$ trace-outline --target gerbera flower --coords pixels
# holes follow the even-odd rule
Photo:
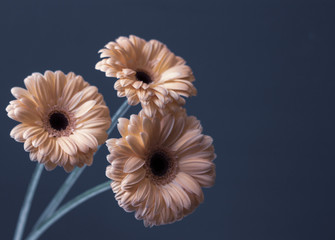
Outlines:
[[[181,219],[192,212],[203,200],[203,193],[201,187],[209,187],[213,185],[215,180],[215,166],[213,162],[215,155],[211,137],[202,134],[202,128],[199,121],[194,117],[188,117],[183,110],[175,114],[169,114],[161,118],[148,118],[144,114],[132,115],[129,120],[124,118],[119,118],[118,129],[123,138],[106,140],[110,154],[106,157],[110,163],[106,170],[106,176],[113,180],[111,187],[120,206],[129,212],[134,211],[136,219],[143,219],[145,226],[151,226],[171,223]]]
[[[12,129],[10,136],[19,142],[24,142],[24,149],[30,153],[30,160],[44,164],[47,170],[52,170],[58,165],[63,167],[68,172],[72,171],[75,166],[81,167],[85,164],[91,166],[93,158],[93,153],[97,150],[97,146],[101,144],[107,139],[107,135],[106,131],[109,127],[111,122],[108,109],[101,94],[99,94],[97,88],[88,84],[82,77],[71,72],[66,75],[60,71],[52,72],[47,70],[43,75],[39,73],[34,73],[26,78],[24,81],[27,90],[19,87],[14,87],[11,91],[13,95],[17,100],[11,101],[9,105],[6,109],[9,117],[21,123]]]
[[[100,50],[102,60],[96,64],[96,69],[103,71],[107,77],[114,77],[118,78],[114,86],[119,97],[127,97],[130,105],[135,105],[141,102],[143,108],[147,115],[152,117],[158,109],[164,113],[165,105],[171,102],[182,106],[185,102],[180,96],[188,97],[196,94],[196,90],[192,83],[195,80],[190,67],[186,65],[184,60],[180,57],[176,56],[163,44],[156,40],[146,41],[131,34],[129,38],[124,37],[120,37],[114,42],[109,42],[104,49]]]

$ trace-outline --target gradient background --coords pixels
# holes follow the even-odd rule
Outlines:
[[[0,239],[12,238],[20,207],[35,164],[31,163],[21,144],[9,138],[9,132],[17,123],[6,116],[5,108],[11,99],[10,89],[15,86],[23,87],[23,79],[33,72],[43,72],[48,69],[53,70],[74,71],[99,88],[112,112],[125,100],[117,98],[113,87],[114,79],[107,79],[103,73],[93,68],[99,59],[98,52],[105,44],[121,35],[135,34],[145,39],[157,39],[165,43],[173,52],[187,60],[197,79],[198,96],[187,100],[187,111],[201,120],[205,134],[213,136],[216,149],[217,182],[213,188],[205,190],[205,201],[193,214],[174,224],[160,227],[146,228],[130,214],[119,208],[111,190],[85,203],[60,220],[40,238],[49,240],[68,239],[228,239],[252,239],[259,240],[286,239],[335,239],[335,209],[334,178],[335,158],[334,143],[335,129],[334,98],[335,84],[335,1],[166,1],[149,0],[101,1],[55,1],[35,0],[31,1],[0,1],[0,43],[1,100],[0,131],[2,152],[0,182],[1,191],[0,218]],[[27,226],[29,230],[39,215],[67,175],[60,167],[51,172],[43,172]],[[107,163],[105,158],[107,151],[104,146],[96,157],[94,164],[84,172],[68,196],[67,200],[86,189],[107,180],[104,174]],[[140,107],[134,107],[131,112],[137,113]],[[114,131],[111,136],[118,137],[118,133]]]

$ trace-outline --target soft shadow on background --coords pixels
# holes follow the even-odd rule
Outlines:
[[[0,129],[2,158],[0,179],[1,195],[0,239],[12,238],[20,207],[35,164],[30,161],[21,144],[8,137],[10,129],[17,124],[6,116],[5,108],[12,97],[9,90],[15,86],[23,87],[23,79],[32,73],[50,70],[74,71],[101,91],[112,113],[123,102],[113,89],[114,80],[95,70],[94,66],[99,59],[97,52],[108,42],[122,35],[135,34],[147,40],[157,39],[165,43],[175,53],[183,57],[193,69],[196,79],[195,85],[198,90],[198,95],[187,100],[188,113],[200,119],[204,128],[204,133],[213,137],[217,155],[217,179],[214,187],[205,190],[205,201],[194,213],[179,222],[161,227],[145,228],[142,223],[118,206],[111,190],[85,203],[60,220],[40,238],[49,240],[68,239],[125,239],[253,239],[257,240],[282,239],[335,239],[334,175],[335,161],[334,143],[335,41],[335,4],[330,1],[141,1],[134,0],[115,1],[36,1],[0,1],[0,42],[1,102]],[[51,172],[43,172],[27,226],[29,230],[56,190],[63,182],[67,174],[60,167]],[[94,164],[83,173],[67,200],[88,188],[107,180],[105,173],[107,151],[104,146],[96,156]],[[131,113],[136,113],[140,109],[135,107]],[[114,131],[111,136],[118,137],[118,133]]]

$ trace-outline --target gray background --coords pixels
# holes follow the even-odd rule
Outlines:
[[[97,51],[107,43],[121,35],[135,34],[148,40],[154,38],[166,43],[172,51],[186,59],[194,71],[198,96],[187,100],[188,113],[196,116],[202,121],[204,133],[213,136],[216,149],[217,182],[213,188],[205,190],[205,202],[191,215],[176,224],[149,229],[118,206],[111,190],[85,203],[64,217],[43,235],[41,239],[227,239],[252,239],[259,240],[286,239],[335,239],[334,150],[334,134],[335,46],[334,22],[335,4],[331,1],[137,1],[66,1],[0,1],[0,27],[1,116],[1,170],[0,239],[11,239],[21,204],[35,164],[31,163],[23,149],[23,144],[17,143],[9,137],[9,132],[17,123],[6,116],[5,108],[11,99],[10,87],[23,86],[23,79],[33,72],[43,72],[48,69],[53,70],[74,71],[99,88],[112,112],[123,102],[113,89],[114,80],[106,78],[102,72],[96,71],[94,67],[99,58]],[[43,172],[27,227],[29,229],[67,175],[61,168],[51,172]],[[105,158],[107,152],[104,146],[97,155],[93,166],[86,170],[69,195],[67,200],[88,188],[106,180],[104,173],[107,162]],[[135,113],[140,109],[135,107],[131,111]],[[113,131],[112,136],[119,137],[118,133]]]

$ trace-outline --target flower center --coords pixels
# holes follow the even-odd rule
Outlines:
[[[49,109],[43,120],[43,124],[45,129],[49,132],[50,136],[55,137],[68,136],[72,134],[75,128],[75,121],[73,113],[69,112],[68,109],[62,107],[56,106],[54,106]]]
[[[140,81],[145,82],[143,83],[150,84],[152,82],[151,77],[146,73],[142,71],[137,71],[135,77],[136,75],[137,80]]]
[[[169,162],[170,160],[168,156],[165,153],[161,152],[157,152],[153,154],[150,159],[150,167],[153,174],[157,176],[162,176],[166,174],[168,170],[169,166]]]
[[[58,112],[55,112],[50,115],[49,120],[50,126],[54,129],[58,131],[65,130],[67,127],[69,123],[69,122],[66,116],[62,113]]]
[[[152,181],[157,184],[162,185],[166,184],[170,182],[175,178],[176,172],[176,162],[172,155],[167,151],[164,149],[159,148],[154,150],[149,153],[146,159],[146,162],[145,166],[147,173],[147,177]]]

